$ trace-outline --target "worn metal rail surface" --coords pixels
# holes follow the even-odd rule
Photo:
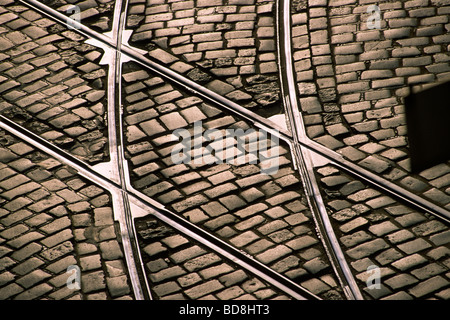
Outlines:
[[[277,38],[278,60],[280,75],[281,89],[287,121],[293,133],[293,140],[291,146],[294,152],[298,168],[300,172],[311,211],[313,215],[321,240],[343,289],[347,298],[353,300],[362,300],[363,297],[358,287],[335,234],[327,213],[313,169],[314,165],[308,151],[299,141],[306,139],[306,132],[299,109],[296,88],[294,80],[294,71],[292,62],[291,41],[291,23],[290,1],[286,0],[277,0]]]
[[[309,139],[306,135],[299,108],[293,75],[290,35],[290,27],[289,0],[281,0],[277,1],[278,49],[280,78],[287,121],[291,130],[285,130],[275,123],[249,110],[146,57],[141,51],[123,43],[123,36],[128,0],[116,0],[112,32],[108,34],[101,34],[47,6],[36,0],[19,0],[22,4],[26,5],[56,21],[63,24],[70,24],[75,30],[108,52],[109,59],[108,96],[108,125],[110,162],[92,167],[30,132],[4,117],[0,115],[0,127],[24,139],[31,144],[77,170],[82,175],[109,190],[113,194],[115,218],[119,222],[124,242],[124,249],[133,288],[136,299],[151,299],[151,294],[140,256],[133,219],[141,214],[150,213],[169,224],[182,233],[206,245],[218,253],[257,275],[297,299],[320,299],[315,295],[246,254],[168,210],[162,205],[131,187],[126,160],[123,153],[123,139],[120,83],[123,58],[134,60],[143,67],[203,98],[217,107],[232,113],[288,143],[296,161],[297,167],[301,175],[310,206],[313,211],[316,225],[335,272],[348,299],[363,299],[346,262],[333,231],[314,176],[314,163],[309,156],[310,152],[320,155],[341,169],[381,189],[413,206],[436,216],[446,221],[450,221],[450,212],[419,196],[345,159],[335,152]],[[99,167],[110,167],[108,174],[99,174]]]
[[[112,39],[89,28],[80,23],[69,18],[55,10],[50,8],[35,0],[18,0],[21,2],[28,5],[41,12],[62,23],[67,23],[70,19],[70,24],[80,33],[90,38],[97,40],[113,49],[118,51],[132,59],[144,67],[172,82],[182,86],[194,94],[198,95],[215,104],[215,106],[226,109],[251,122],[258,127],[289,143],[293,141],[293,134],[278,125],[272,121],[261,116],[216,93],[209,89],[144,56],[140,51],[125,44],[121,43],[120,46]],[[447,210],[395,184],[390,181],[375,174],[347,160],[339,154],[304,136],[305,137],[298,137],[298,144],[307,149],[331,161],[343,170],[352,174],[388,192],[394,196],[403,200],[416,207],[447,221],[450,221],[450,212]]]
[[[284,276],[274,271],[251,256],[234,247],[166,209],[162,205],[138,191],[131,186],[127,165],[123,152],[123,135],[120,103],[121,99],[121,90],[120,86],[122,58],[126,56],[165,78],[188,88],[192,92],[201,96],[212,102],[215,106],[225,108],[252,122],[259,127],[286,140],[290,138],[288,133],[270,121],[248,111],[240,106],[201,86],[146,58],[137,50],[123,44],[121,39],[126,12],[127,2],[116,1],[115,18],[113,24],[117,28],[108,36],[96,32],[37,1],[31,0],[21,0],[22,3],[44,14],[55,21],[64,24],[70,23],[77,31],[89,38],[88,43],[100,46],[104,49],[109,60],[105,61],[109,66],[108,89],[108,125],[110,161],[93,166],[87,164],[1,115],[0,118],[0,127],[5,130],[25,140],[32,145],[54,157],[63,163],[77,170],[79,174],[104,187],[110,191],[113,197],[115,219],[119,221],[127,265],[136,299],[152,299],[151,294],[140,256],[134,224],[134,218],[150,214],[169,224],[183,234],[199,242],[252,273],[294,298],[299,300],[320,298]]]

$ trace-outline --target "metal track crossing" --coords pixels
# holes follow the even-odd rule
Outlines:
[[[314,173],[315,162],[311,154],[319,155],[340,169],[384,191],[411,206],[429,213],[446,222],[450,222],[450,212],[419,196],[345,159],[340,155],[313,141],[307,137],[300,109],[294,78],[291,47],[290,2],[286,0],[277,0],[277,38],[278,64],[286,121],[290,130],[284,129],[275,123],[253,112],[174,71],[146,57],[141,51],[126,44],[124,37],[128,0],[116,0],[115,5],[112,33],[101,34],[47,6],[36,0],[18,0],[23,4],[59,23],[73,26],[75,31],[87,37],[90,44],[101,47],[105,52],[103,62],[109,66],[107,96],[107,116],[110,162],[91,166],[3,116],[0,116],[0,127],[76,170],[79,174],[110,191],[112,196],[115,220],[119,222],[124,252],[135,298],[139,300],[152,299],[149,281],[145,273],[137,238],[134,219],[150,214],[173,227],[182,234],[210,248],[219,254],[266,281],[295,299],[320,299],[319,297],[235,247],[170,211],[158,202],[132,187],[130,179],[127,161],[124,154],[121,84],[123,62],[131,60],[169,82],[186,88],[189,93],[201,97],[215,106],[251,123],[255,126],[279,138],[290,146],[313,215],[317,231],[344,293],[347,299],[364,299],[345,258],[329,219]]]

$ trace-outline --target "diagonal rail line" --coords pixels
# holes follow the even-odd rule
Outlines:
[[[298,300],[320,300],[320,298],[304,288],[260,262],[248,254],[239,250],[215,236],[193,224],[187,220],[168,210],[150,198],[136,190],[132,188],[127,191],[130,202],[130,208],[134,205],[142,210],[147,214],[151,214],[170,225],[177,230],[191,238],[195,239],[204,245],[256,275]],[[118,195],[122,192],[122,186],[108,179],[85,163],[56,146],[5,117],[0,114],[0,127],[60,161],[74,169],[82,176],[105,188],[111,192],[113,196]]]
[[[281,90],[288,122],[293,133],[293,145],[294,153],[302,179],[310,208],[312,213],[324,247],[347,298],[353,300],[362,300],[363,297],[346,260],[328,216],[313,169],[313,164],[308,150],[301,145],[299,141],[300,137],[306,138],[305,128],[299,110],[295,84],[293,75],[294,73],[292,62],[291,41],[291,27],[290,2],[287,0],[277,0],[276,20],[277,22],[277,42],[278,58],[281,86]]]
[[[407,202],[415,207],[430,213],[446,221],[450,221],[450,212],[421,197],[416,195],[397,185],[347,160],[335,152],[311,140],[304,134],[298,134],[302,130],[296,129],[294,135],[278,126],[273,122],[258,115],[248,110],[212,91],[147,58],[137,50],[121,42],[120,35],[110,37],[96,32],[35,0],[18,0],[58,22],[65,24],[70,21],[77,31],[91,39],[95,39],[115,52],[117,69],[114,73],[117,81],[121,69],[120,56],[126,56],[134,60],[142,66],[173,82],[186,88],[192,93],[202,97],[218,106],[231,112],[251,122],[256,126],[274,135],[287,142],[291,147],[291,152],[297,155],[296,158],[302,159],[305,150],[311,151],[331,161],[339,168],[364,180],[369,183],[378,187]],[[107,183],[114,190],[121,190],[121,195],[127,205],[137,205],[148,210],[164,219],[182,219],[167,210],[161,205],[130,187],[129,178],[123,174],[118,181],[111,181],[102,175],[97,175],[96,179],[103,182],[98,184]],[[209,243],[214,244],[216,239],[198,227],[189,225],[187,221],[178,221],[177,227],[185,232],[198,237],[203,241],[208,238]],[[300,162],[300,169],[303,177],[312,177],[311,165],[308,159],[303,158]],[[244,262],[250,267],[258,269],[253,263],[258,261],[246,261],[246,255],[233,248],[240,254],[236,261]],[[278,279],[280,284],[295,294],[297,284],[285,282],[286,279]],[[317,185],[308,183],[305,187],[310,189],[310,193],[314,196],[309,200],[316,203]],[[291,127],[296,126],[301,129],[301,116],[291,115]],[[119,161],[124,161],[120,155],[123,151],[119,143],[116,148]],[[120,27],[121,20],[114,19],[114,24],[121,33],[124,29]],[[291,90],[284,98],[287,104],[292,102]],[[90,167],[83,163],[78,163],[83,170],[92,171]],[[123,172],[126,162],[119,164],[119,173]],[[227,243],[219,243],[215,246],[219,251]],[[120,115],[115,114],[113,118],[121,125]],[[358,296],[357,291],[351,290],[349,295]],[[132,221],[128,217],[128,225],[134,228]],[[119,19],[125,19],[122,11]],[[114,14],[120,11],[117,6]],[[319,211],[327,210],[319,207]],[[300,299],[304,296],[296,294]],[[318,298],[313,295],[309,298]],[[308,296],[307,292],[303,295]]]
[[[293,143],[293,138],[292,134],[272,121],[261,116],[206,88],[183,76],[170,69],[159,64],[147,58],[137,50],[122,43],[119,48],[116,43],[110,38],[91,29],[51,8],[50,8],[35,0],[18,0],[51,18],[66,25],[69,20],[79,33],[97,40],[114,49],[119,51],[143,66],[144,67],[173,82],[184,87],[192,93],[200,96],[213,103],[217,106],[225,109],[251,122],[258,127],[289,143]],[[385,191],[419,209],[423,210],[444,220],[450,223],[450,212],[444,208],[439,206],[432,202],[423,198],[388,180],[377,175],[362,167],[347,160],[341,155],[310,139],[307,136],[299,137],[298,143],[301,147],[305,148],[331,161],[341,169]]]

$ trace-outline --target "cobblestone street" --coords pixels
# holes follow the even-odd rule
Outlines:
[[[450,300],[450,159],[420,172],[412,172],[404,97],[450,80],[450,0],[377,1],[351,0],[0,0],[0,300],[348,300]],[[378,16],[378,26],[369,25]]]

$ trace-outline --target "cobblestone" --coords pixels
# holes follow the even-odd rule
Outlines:
[[[369,274],[366,269],[370,266],[376,266],[380,268],[382,290],[375,292],[367,288],[363,290],[368,294],[365,298],[378,299],[410,299],[438,297],[440,289],[448,285],[448,279],[442,276],[446,269],[443,257],[445,244],[448,240],[436,243],[432,242],[432,235],[449,228],[440,221],[432,218],[425,214],[414,210],[386,196],[382,192],[360,184],[359,188],[343,193],[345,186],[326,183],[333,177],[338,178],[342,177],[342,172],[331,166],[325,166],[317,170],[325,195],[333,194],[333,197],[325,196],[325,203],[332,210],[331,217],[341,243],[358,280],[363,282],[367,281]],[[348,179],[345,184],[355,184],[358,180]],[[427,284],[423,284],[424,279],[435,279]],[[336,201],[342,201],[342,206],[335,206]],[[380,203],[374,207],[374,201]]]
[[[323,4],[317,7],[308,2],[303,10],[295,9],[292,16],[293,32],[293,52],[300,96],[300,103],[309,137],[364,167],[393,181],[401,184],[400,179],[406,175],[419,181],[422,189],[413,191],[422,196],[445,206],[449,200],[446,189],[439,182],[444,183],[444,178],[432,184],[431,177],[417,173],[411,174],[408,169],[400,165],[399,159],[408,161],[408,144],[393,146],[388,150],[369,148],[367,143],[389,143],[392,139],[406,136],[403,106],[407,84],[419,90],[422,84],[436,81],[436,75],[444,75],[448,60],[438,69],[434,67],[440,56],[446,56],[442,46],[432,44],[449,42],[444,31],[448,18],[428,2],[419,8],[399,3],[392,7],[387,3],[380,3],[381,13],[381,28],[369,30],[363,17],[367,4],[360,1],[342,1],[341,8],[334,8],[335,4]],[[310,99],[315,101],[314,114],[321,115],[312,124],[305,120],[312,111],[308,103]],[[337,141],[348,141],[356,136],[361,140],[352,144],[352,150]],[[329,88],[334,90],[334,96],[330,98],[324,90]],[[326,110],[325,105],[333,103],[335,108],[332,112]],[[314,18],[307,21],[306,16],[314,17],[320,11],[323,18]],[[338,117],[337,123],[326,121],[331,116]],[[444,163],[436,167],[448,169],[448,164]],[[330,51],[334,54],[334,63],[330,58]],[[443,4],[442,10],[447,10],[447,4]],[[332,133],[333,139],[325,134]],[[366,91],[363,95],[358,93],[362,90]],[[340,131],[335,131],[338,123]],[[306,72],[312,75],[305,78]]]
[[[17,171],[17,167],[11,165],[16,157],[5,157],[2,164],[9,174],[0,178],[3,187],[1,196],[17,187],[8,181],[8,177],[17,177],[18,181],[27,176],[36,180],[38,190],[23,188],[21,198],[3,203],[1,210],[5,211],[0,220],[1,237],[6,239],[0,245],[2,271],[0,273],[0,296],[4,299],[26,300],[31,299],[53,299],[90,298],[86,294],[97,292],[104,297],[124,297],[130,294],[127,273],[113,274],[105,274],[101,267],[105,260],[97,252],[107,243],[84,232],[86,227],[95,229],[100,235],[104,229],[113,226],[112,212],[108,205],[109,201],[105,202],[106,207],[101,206],[97,208],[86,201],[86,196],[79,191],[98,190],[91,194],[97,196],[103,194],[109,196],[103,189],[95,187],[89,182],[71,173],[60,179],[59,173],[63,169],[62,165],[27,144],[1,131],[1,147],[11,155],[26,150],[26,154],[33,161],[31,166],[21,172]],[[79,264],[81,271],[81,291],[69,289],[65,285],[68,278],[67,267]],[[94,212],[103,214],[102,225],[94,226]],[[81,215],[75,210],[64,209],[81,203],[83,209]],[[45,191],[39,198],[34,197],[39,190]],[[79,231],[85,233],[88,237],[78,237]],[[20,200],[21,205],[12,205],[16,201]],[[118,254],[121,258],[121,248],[117,247]],[[78,186],[74,190],[69,186]],[[104,286],[107,281],[108,287]]]
[[[127,26],[133,29],[131,43],[135,46],[149,51],[149,55],[161,61],[174,70],[183,73],[188,71],[187,76],[194,80],[205,81],[207,87],[215,91],[256,110],[263,108],[277,107],[279,100],[279,88],[274,76],[278,71],[275,61],[274,30],[274,14],[273,3],[256,3],[252,0],[248,3],[235,3],[231,1],[216,1],[209,4],[185,2],[146,3],[144,15],[140,9],[142,4],[129,4],[129,12],[134,12],[128,17]],[[252,85],[250,79],[258,74],[264,82],[276,89],[272,92],[261,92]],[[144,41],[152,41],[155,46],[149,49]],[[217,86],[213,83],[222,83],[222,86]],[[161,60],[162,56],[171,58]],[[223,85],[230,89],[225,91]]]
[[[42,17],[36,12],[35,17],[26,28],[14,30],[11,26],[5,26],[5,34],[6,38],[12,39],[17,46],[13,51],[9,50],[8,45],[2,46],[2,53],[8,53],[8,69],[4,72],[11,80],[0,86],[3,93],[2,102],[6,99],[10,103],[8,108],[2,108],[1,114],[15,120],[18,114],[22,114],[21,124],[25,125],[37,134],[49,140],[55,144],[90,162],[97,162],[107,155],[102,148],[95,150],[91,147],[106,139],[102,136],[89,141],[82,139],[86,134],[90,134],[94,127],[102,128],[104,122],[101,114],[95,113],[94,104],[84,109],[90,112],[89,118],[82,120],[77,113],[79,109],[70,109],[88,101],[102,103],[100,92],[91,80],[92,68],[102,70],[98,63],[101,54],[93,47],[86,46],[83,42],[85,38],[76,36],[60,25],[54,23],[40,24]],[[26,16],[31,10],[9,15],[14,21],[27,20]],[[83,66],[76,69],[71,66],[75,64],[84,62]],[[98,57],[91,61],[87,60],[94,56]],[[52,45],[47,43],[52,41]],[[29,94],[24,96],[25,92]]]

